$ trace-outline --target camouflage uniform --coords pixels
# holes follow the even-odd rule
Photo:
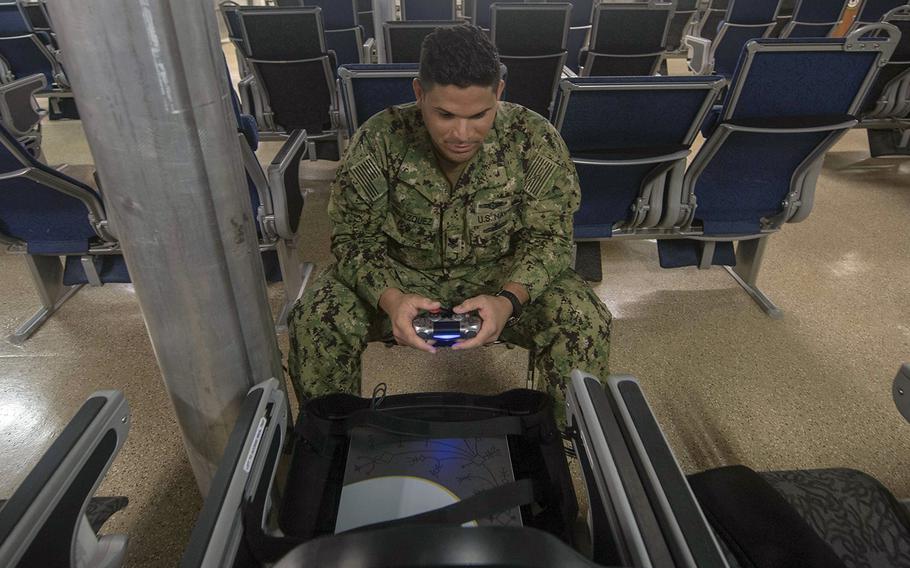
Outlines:
[[[336,260],[305,293],[291,312],[289,370],[299,400],[336,391],[360,394],[361,355],[368,341],[390,337],[391,323],[378,306],[379,297],[388,287],[419,294],[450,307],[478,294],[494,294],[508,281],[524,284],[531,295],[518,323],[501,334],[502,339],[537,351],[537,369],[544,379],[546,390],[562,401],[569,372],[577,366],[603,378],[607,374],[611,314],[590,288],[570,267],[572,252],[572,219],[580,198],[577,177],[566,148],[555,129],[542,117],[517,105],[502,102],[485,141],[452,188],[438,166],[430,137],[414,103],[386,110],[367,121],[353,138],[332,188],[328,214],[333,222],[332,247]]]

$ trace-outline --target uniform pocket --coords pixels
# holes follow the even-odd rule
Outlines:
[[[512,238],[519,226],[520,199],[513,195],[494,196],[476,201],[470,213],[468,221],[471,245],[474,251],[474,257],[477,262],[483,262],[495,260],[500,258],[509,252],[512,246]]]

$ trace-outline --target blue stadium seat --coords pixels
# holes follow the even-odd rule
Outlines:
[[[860,127],[867,129],[871,156],[876,157],[890,155],[910,155],[910,4],[892,10],[884,16],[883,21],[893,25],[900,30],[901,36],[897,47],[885,66],[879,72],[864,105],[863,116]]]
[[[575,213],[574,236],[577,241],[606,239],[618,234],[633,234],[656,227],[661,219],[666,187],[681,184],[688,154],[705,114],[711,107],[726,82],[719,77],[590,77],[563,79],[560,85],[560,97],[555,124],[567,145],[578,172],[582,193],[581,208]]]
[[[668,53],[676,53],[685,52],[685,47],[682,42],[684,36],[698,13],[697,8],[698,0],[678,0],[675,11],[671,19],[666,40],[666,49]]]
[[[308,142],[320,144],[310,156],[337,159],[342,136],[338,129],[339,109],[335,86],[335,54],[327,48],[320,7],[285,8],[279,7],[252,7],[238,9],[243,32],[246,55],[256,80],[265,96],[256,118],[259,130],[280,136],[298,130],[306,130]]]
[[[842,21],[848,0],[799,0],[795,7],[791,21],[781,30],[779,37],[783,38],[794,37],[828,37]]]
[[[441,20],[437,21],[388,21],[383,24],[383,37],[386,63],[418,63],[423,39],[438,27],[448,27],[460,25],[461,22],[454,20]]]
[[[12,251],[23,254],[43,306],[12,334],[10,340],[15,343],[22,343],[86,282],[72,282],[64,275],[64,266],[59,257],[73,258],[71,262],[81,264],[88,275],[86,281],[98,285],[108,282],[123,282],[122,259],[119,255],[119,246],[109,226],[101,197],[95,189],[44,164],[31,155],[7,129],[0,126],[0,242]]]
[[[400,0],[401,16],[401,20],[406,21],[437,20],[455,20],[455,0]]]
[[[717,30],[721,22],[724,18],[731,0],[710,0],[704,10],[700,10],[697,28],[695,35],[712,41],[717,36]]]
[[[871,43],[858,41],[869,29],[859,30],[846,39],[772,39],[749,41],[735,72],[716,127],[690,165],[677,195],[669,194],[662,228],[700,235],[701,240],[658,241],[662,267],[726,265],[734,277],[773,318],[781,313],[755,286],[767,237],[787,222],[803,221],[811,212],[816,181],[821,169],[824,153],[856,122],[856,118],[881,61],[888,59],[897,42],[898,30],[885,24],[888,36]],[[733,241],[740,242],[733,261]]]
[[[498,49],[501,63],[507,67],[509,73],[502,99],[527,107],[547,118],[551,116],[553,102],[559,80],[562,75],[567,56],[566,45],[572,7],[569,3],[495,3],[491,9],[491,39]]]
[[[863,0],[860,10],[851,26],[851,31],[857,28],[870,24],[881,22],[884,16],[892,10],[910,4],[907,0]]]
[[[743,47],[749,40],[767,37],[774,29],[781,0],[731,0],[723,19],[719,24],[715,38],[688,36],[684,39],[690,51],[689,67],[695,74],[719,74],[729,79],[733,75]]]
[[[25,14],[24,7],[15,2],[0,4],[0,81],[5,82],[39,73],[44,75],[47,81],[47,88],[43,94],[47,94],[50,102],[50,118],[78,118],[78,112],[72,99],[72,95],[63,69],[56,57],[56,49],[53,37],[48,31],[34,29]]]
[[[365,47],[366,37],[364,28],[358,24],[358,0],[307,0],[303,3],[308,6],[317,6],[321,8],[325,29],[326,44],[329,49],[335,52],[338,65],[357,63],[368,63],[369,59],[365,55],[365,51],[369,52],[369,46]]]
[[[675,8],[675,3],[662,0],[648,0],[648,2],[631,2],[599,4],[594,9],[591,34],[587,48],[581,52],[581,76],[614,76],[651,75],[656,74],[663,60],[669,27]]]
[[[342,99],[344,103],[345,119],[349,135],[353,134],[365,121],[375,114],[391,106],[410,102],[415,100],[412,84],[418,73],[418,64],[408,64],[342,65],[339,69],[339,75]]]

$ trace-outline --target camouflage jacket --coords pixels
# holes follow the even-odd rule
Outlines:
[[[503,285],[510,280],[526,285],[532,299],[549,284],[550,280],[570,265],[572,253],[572,221],[580,200],[578,179],[564,142],[550,123],[525,108],[501,102],[494,124],[481,147],[465,168],[453,188],[439,167],[419,110],[413,103],[388,109],[369,119],[355,134],[339,168],[331,193],[328,213],[333,223],[332,246],[338,277],[374,307],[383,291],[392,287],[408,292],[407,274],[414,270],[442,281],[454,280],[478,270],[500,270]]]

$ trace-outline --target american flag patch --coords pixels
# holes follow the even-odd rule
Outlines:
[[[548,158],[538,155],[531,162],[525,177],[525,191],[536,199],[546,190],[549,189],[550,182],[553,175],[559,167],[557,164]]]
[[[371,202],[375,201],[387,193],[388,185],[383,174],[371,156],[350,168],[350,174],[353,184],[358,191]]]

